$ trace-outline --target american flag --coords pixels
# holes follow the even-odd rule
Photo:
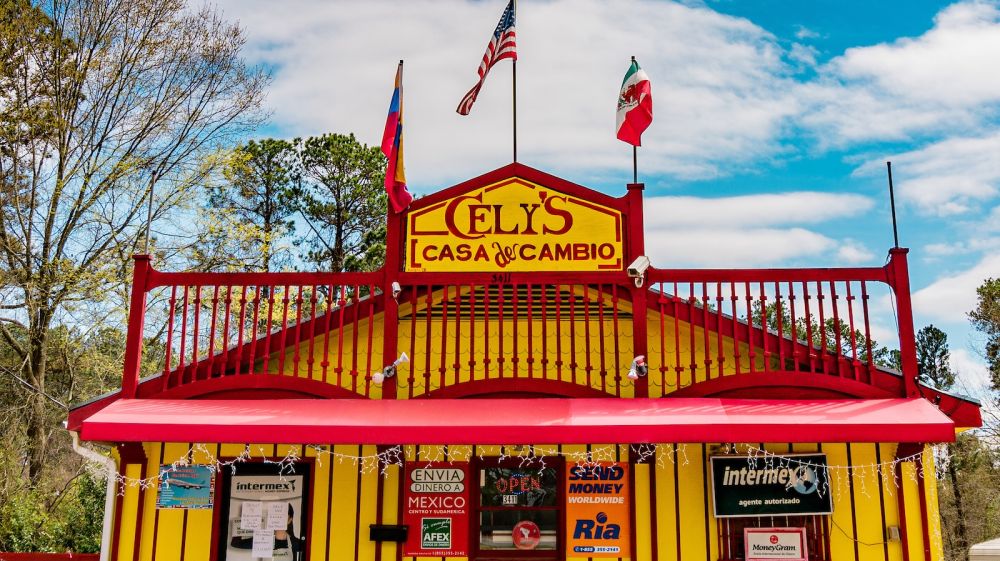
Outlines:
[[[510,0],[499,21],[494,31],[478,70],[479,80],[475,86],[463,97],[457,109],[458,114],[468,115],[484,82],[486,76],[492,66],[501,60],[508,58],[517,60],[516,45],[514,0]]]

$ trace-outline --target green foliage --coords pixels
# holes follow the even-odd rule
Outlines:
[[[99,553],[106,490],[103,482],[84,469],[81,474],[72,480],[67,488],[56,494],[41,487],[24,487],[9,495],[0,506],[0,550],[14,552],[54,552]]]
[[[950,390],[955,382],[955,373],[950,366],[950,352],[947,340],[947,335],[942,331],[931,324],[921,329],[916,336],[916,347],[919,377],[922,382],[930,386],[944,390]]]
[[[308,240],[309,249],[305,259],[320,269],[334,271],[357,270],[374,270],[382,265],[387,207],[387,196],[384,189],[385,159],[378,147],[370,147],[357,141],[354,135],[325,134],[298,141],[300,159],[302,188],[300,204],[303,215],[316,231],[316,235]]]
[[[387,198],[384,189],[385,158],[377,147],[369,147],[357,141],[353,134],[331,133],[290,142],[278,139],[251,141],[221,156],[221,179],[213,185],[204,211],[206,236],[193,253],[195,266],[200,269],[245,270],[272,270],[272,266],[285,269],[291,262],[291,241],[295,228],[294,213],[300,213],[308,228],[294,241],[304,249],[300,259],[308,268],[331,271],[371,271],[382,267],[385,249]]]
[[[989,369],[993,389],[1000,392],[1000,278],[990,278],[977,288],[977,305],[968,315],[973,327],[984,334],[986,338],[984,350]]]
[[[221,168],[222,179],[209,187],[208,208],[213,219],[208,224],[208,234],[219,242],[213,245],[225,249],[215,254],[216,259],[206,260],[198,267],[205,268],[246,271],[250,270],[269,271],[276,265],[280,268],[289,262],[289,248],[280,244],[280,239],[294,231],[294,222],[290,219],[296,210],[298,155],[292,142],[276,139],[265,139],[238,146],[225,156]]]
[[[89,330],[77,327],[58,326],[50,330],[46,339],[46,362],[48,369],[46,397],[42,397],[35,388],[28,387],[18,368],[21,359],[7,342],[0,340],[0,450],[5,451],[0,457],[0,551],[94,552],[98,551],[104,504],[104,482],[81,469],[81,459],[71,450],[68,435],[57,427],[67,414],[64,404],[82,401],[116,388],[120,383],[125,341],[125,333],[110,326],[97,326]],[[40,422],[49,432],[46,460],[40,473],[32,481],[27,473],[28,427],[33,415],[41,415]],[[145,374],[162,360],[162,343],[147,341],[144,360]],[[25,342],[28,332],[16,327],[11,332],[16,342]],[[40,410],[29,405],[31,398],[38,398],[43,406]]]
[[[852,337],[850,325],[842,320],[836,321],[832,318],[826,318],[821,329],[816,317],[811,317],[808,323],[804,317],[796,317],[794,323],[787,303],[783,301],[779,305],[775,302],[762,306],[760,300],[753,303],[750,319],[753,325],[760,326],[765,319],[769,330],[777,330],[780,316],[781,329],[785,337],[805,341],[811,338],[812,345],[817,349],[824,348],[848,357],[857,356],[858,361],[867,362],[870,346],[873,361],[876,365],[899,369],[899,352],[880,345],[873,339],[869,339],[862,331],[855,329]]]
[[[949,456],[947,460],[946,475],[939,480],[939,500],[945,556],[947,561],[963,561],[967,559],[968,546],[1000,536],[1000,450],[973,432],[966,432],[958,435],[956,442],[947,446]]]
[[[260,106],[267,77],[261,70],[246,66],[239,55],[244,41],[239,27],[225,22],[213,8],[191,8],[181,1],[119,0],[110,4],[84,0],[38,3],[22,0],[4,0],[0,5],[0,336],[14,357],[7,367],[23,380],[20,400],[14,404],[28,451],[28,478],[36,482],[50,458],[48,447],[55,425],[48,395],[66,393],[49,371],[71,369],[77,349],[58,340],[62,326],[89,326],[124,318],[124,286],[130,255],[142,248],[148,208],[154,221],[169,221],[177,245],[189,245],[178,219],[206,170],[200,164],[205,156],[260,122]],[[70,396],[80,395],[75,384],[84,378],[71,372]]]

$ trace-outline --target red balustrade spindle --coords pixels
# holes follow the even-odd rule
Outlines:
[[[180,338],[180,344],[178,356],[178,386],[185,383],[186,352],[187,326],[189,299],[189,287],[185,285],[184,289]]]
[[[534,296],[535,286],[530,283],[526,285],[527,303],[526,309],[527,320],[526,324],[527,330],[527,352],[528,378],[534,378],[534,362],[535,364],[534,349],[535,345],[534,341]],[[544,332],[544,322],[542,328]]]
[[[854,380],[860,380],[860,362],[858,358],[855,321],[854,320],[854,304],[855,298],[852,293],[850,281],[846,285],[847,296],[846,297],[849,320],[851,355],[851,363]]]
[[[168,303],[168,313],[167,318],[168,324],[166,334],[165,356],[164,363],[164,371],[162,377],[162,390],[168,389],[170,381],[171,362],[173,343],[174,320],[176,309],[176,302],[177,286],[171,286],[171,294]],[[133,325],[128,326],[134,330]]]
[[[723,309],[724,303],[724,298],[722,294],[722,283],[715,283],[716,291],[715,304],[716,302],[715,317],[716,347],[717,353],[716,360],[717,376],[721,378],[724,374],[725,353],[724,355],[724,342],[722,334],[722,328],[724,317],[724,313]],[[735,337],[734,344],[736,344]]]
[[[758,286],[759,294],[760,325],[759,330],[763,349],[763,370],[768,373],[771,369],[771,360],[772,354],[769,348],[770,337],[768,332],[767,309],[767,294],[765,288],[765,283],[761,281]]]
[[[579,383],[577,380],[577,369],[578,365],[576,351],[576,339],[575,302],[576,298],[574,285],[569,284],[569,330],[570,352],[570,360],[569,364],[571,381],[575,384]]]
[[[438,370],[438,386],[442,388],[446,385],[446,363],[448,351],[448,334],[449,312],[449,294],[450,286],[445,284],[442,288],[442,297],[441,301],[442,309],[440,322],[441,330],[439,339],[440,347],[439,351],[440,357],[440,362]]]

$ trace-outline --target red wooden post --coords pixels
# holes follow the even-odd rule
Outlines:
[[[895,294],[897,307],[900,350],[900,362],[903,373],[905,393],[907,397],[920,397],[917,385],[918,370],[913,319],[907,262],[908,248],[894,248],[889,250],[890,260],[885,268],[889,285]]]
[[[627,232],[626,261],[624,265],[627,266],[637,257],[645,254],[643,216],[642,192],[645,184],[639,183],[627,184],[627,204],[628,208],[626,228]],[[646,356],[648,366],[649,362],[647,343],[647,296],[649,279],[647,278],[641,288],[631,287],[631,295],[633,330],[633,356]],[[634,397],[648,397],[648,375],[635,380]]]
[[[121,394],[122,398],[134,398],[137,390],[141,363],[147,286],[149,274],[152,270],[150,256],[138,254],[134,256],[133,282],[131,294]]]
[[[382,296],[384,303],[383,346],[383,364],[374,367],[380,369],[396,360],[398,350],[397,346],[398,326],[398,306],[394,298],[392,284],[403,267],[401,256],[405,253],[403,230],[405,214],[401,213],[393,213],[390,207],[387,218],[386,253],[383,269],[384,276],[381,280]],[[382,399],[396,399],[398,371],[396,377],[387,379],[383,382]],[[415,299],[411,304],[414,314],[416,304]],[[414,368],[412,363],[409,367]]]

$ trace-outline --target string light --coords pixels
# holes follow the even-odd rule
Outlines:
[[[834,490],[841,492],[851,479],[859,483],[859,492],[868,498],[870,491],[865,481],[879,477],[887,484],[891,481],[898,487],[897,465],[914,464],[911,479],[930,477],[937,479],[950,460],[946,447],[940,446],[906,456],[877,463],[842,465],[817,463],[792,455],[783,455],[752,445],[738,445],[724,444],[718,451],[731,456],[742,448],[751,466],[755,468],[760,464],[769,469],[803,467],[826,471],[828,475],[821,493],[830,492],[831,482]],[[336,451],[333,446],[308,445],[303,449],[310,450],[318,465],[322,466],[324,460],[355,466],[362,474],[378,473],[384,477],[390,475],[389,468],[403,466],[406,461],[425,462],[429,465],[446,462],[450,463],[470,461],[474,453],[472,446],[451,446],[446,456],[441,446],[393,446],[382,449],[373,454],[348,454]],[[279,459],[263,453],[259,446],[255,455],[252,445],[246,445],[236,457],[220,460],[203,444],[195,444],[171,464],[161,466],[157,474],[146,478],[133,478],[120,473],[115,475],[121,495],[129,486],[145,490],[166,481],[177,470],[193,464],[206,466],[213,474],[228,469],[235,474],[240,463],[259,462],[276,465],[279,476],[295,474],[295,465],[302,459],[295,446]],[[622,445],[593,446],[588,450],[561,450],[554,446],[550,447],[519,445],[478,446],[478,456],[480,460],[490,456],[505,460],[517,460],[520,469],[546,469],[548,458],[559,458],[579,466],[592,466],[615,461]],[[670,464],[680,466],[689,466],[688,444],[652,444],[646,443],[628,446],[634,463],[645,464],[655,463],[661,469]],[[935,470],[928,472],[925,462],[921,461],[926,452],[934,463]]]

